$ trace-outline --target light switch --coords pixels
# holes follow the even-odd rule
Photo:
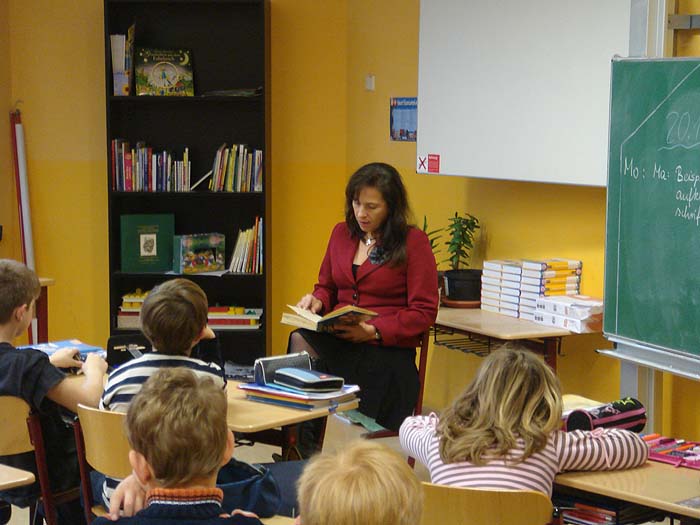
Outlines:
[[[375,76],[371,74],[368,74],[365,79],[365,89],[368,91],[375,91]]]

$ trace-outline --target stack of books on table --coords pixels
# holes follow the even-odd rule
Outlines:
[[[209,327],[215,330],[229,330],[260,329],[260,319],[264,309],[254,308],[248,308],[237,306],[213,306],[208,308],[208,323]]]
[[[603,314],[603,300],[584,295],[563,295],[538,298],[534,317],[534,321],[538,323],[561,328],[577,333],[599,332],[602,328]]]
[[[327,408],[332,412],[340,405],[354,400],[359,389],[358,385],[345,385],[339,390],[328,392],[305,392],[275,384],[260,385],[252,383],[250,384],[240,384],[239,388],[246,392],[247,399],[258,402],[305,410],[313,410],[319,408]]]
[[[539,260],[523,259],[484,261],[482,277],[482,294],[481,299],[482,309],[534,321],[538,299],[546,297],[574,295],[579,293],[582,268],[582,261],[560,258],[548,258]]]
[[[483,262],[481,297],[481,309],[514,317],[518,317],[520,301],[521,260],[488,260]]]

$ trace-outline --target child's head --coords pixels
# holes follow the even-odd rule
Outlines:
[[[207,326],[208,304],[206,293],[195,283],[185,278],[178,278],[164,282],[154,288],[148,295],[143,303],[140,316],[143,333],[158,352],[170,355],[189,355],[192,348],[209,330]]]
[[[479,369],[475,378],[467,388],[441,415],[438,431],[440,438],[440,455],[445,463],[468,461],[478,464],[485,464],[484,454],[505,457],[509,450],[516,447],[518,437],[524,441],[525,449],[522,457],[508,457],[511,461],[518,462],[543,449],[550,434],[561,426],[562,401],[559,381],[551,369],[537,356],[527,349],[506,345],[485,358]]]
[[[302,525],[323,525],[332,523],[336,525],[412,525],[420,522],[423,497],[421,485],[405,459],[389,448],[373,441],[359,440],[334,453],[323,453],[310,460],[298,483],[299,516]]]
[[[0,259],[0,325],[4,325],[10,322],[16,309],[26,307],[27,310],[31,310],[33,302],[39,297],[41,289],[39,280],[34,272],[25,265],[17,261],[9,259]],[[31,315],[25,316],[31,321]]]
[[[131,448],[130,461],[140,481],[149,488],[156,486],[165,488],[184,487],[210,483],[213,487],[219,468],[229,460],[233,452],[233,437],[227,426],[227,400],[224,391],[209,378],[199,378],[188,368],[163,368],[148,379],[129,406],[126,419],[127,435]]]

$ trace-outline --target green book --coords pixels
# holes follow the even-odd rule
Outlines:
[[[121,236],[121,271],[129,273],[154,272],[166,272],[171,270],[172,264],[174,228],[174,214],[139,214],[137,215],[124,215],[120,216]]]

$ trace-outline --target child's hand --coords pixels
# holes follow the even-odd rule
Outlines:
[[[51,364],[58,368],[76,368],[80,369],[83,365],[79,358],[79,351],[75,348],[62,348],[53,353],[49,358]]]
[[[95,353],[89,353],[84,363],[82,363],[82,368],[83,372],[86,376],[91,375],[97,375],[102,376],[106,373],[107,369],[107,362],[100,356]]]
[[[132,474],[120,482],[110,498],[109,519],[116,522],[120,516],[120,508],[123,508],[121,515],[125,517],[130,517],[143,509],[145,502],[145,491],[134,474]]]

